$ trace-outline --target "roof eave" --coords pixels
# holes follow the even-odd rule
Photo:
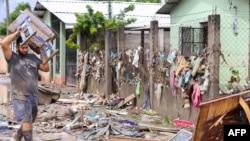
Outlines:
[[[33,10],[33,13],[37,16],[41,18],[43,18],[44,15],[46,11],[46,9],[38,0],[36,4],[35,5],[35,6]]]
[[[161,7],[156,13],[157,14],[170,14],[172,8],[179,3],[180,0],[168,0],[170,1],[166,2],[166,4]]]

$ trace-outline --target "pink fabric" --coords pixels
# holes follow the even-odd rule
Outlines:
[[[190,127],[194,127],[194,123],[190,121],[186,120],[182,120],[178,118],[176,119],[174,119],[173,122],[175,126],[180,127],[188,127],[186,126]]]
[[[176,90],[177,92],[175,85],[175,81],[176,75],[175,71],[172,71],[171,78],[172,91],[174,96],[176,96]]]
[[[193,88],[192,99],[193,105],[196,109],[198,107],[201,102],[201,97],[200,99],[201,93],[200,95],[200,90],[198,82],[196,82],[193,84]]]

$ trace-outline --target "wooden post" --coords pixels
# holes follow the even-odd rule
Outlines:
[[[125,41],[124,43],[125,39],[124,32],[124,27],[119,27],[118,30],[117,39],[118,51],[118,55],[121,55],[122,56],[122,60],[124,60],[124,55],[125,49],[124,51]],[[118,70],[117,72],[117,83],[118,90],[117,92],[119,96],[120,94],[120,80],[119,82],[120,74]]]
[[[105,96],[107,96],[111,94],[112,90],[111,72],[110,63],[110,49],[112,45],[112,31],[111,29],[107,29],[105,32]]]
[[[165,43],[164,45],[164,29],[159,29],[159,51],[163,52],[165,50],[164,47]]]
[[[145,64],[144,63],[144,30],[142,30],[141,33],[141,47],[143,48],[142,51],[140,58],[141,58],[140,61],[141,65]]]
[[[149,74],[150,76],[149,80],[150,90],[150,99],[151,107],[153,110],[154,104],[154,84],[153,80],[155,71],[154,67],[152,67],[151,63],[154,53],[155,50],[158,46],[158,21],[151,21],[150,24],[150,57],[149,59],[151,67],[150,68],[150,74]]]
[[[208,50],[209,54],[208,57],[208,61],[210,72],[210,82],[209,95],[209,99],[213,99],[217,97],[219,93],[219,73],[220,53],[221,49],[220,44],[220,15],[210,15],[208,18]]]
[[[84,51],[88,51],[87,44],[87,36],[85,34],[81,33],[78,35],[78,41],[77,41],[80,47],[80,50],[84,52]]]

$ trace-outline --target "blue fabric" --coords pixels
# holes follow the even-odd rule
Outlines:
[[[14,115],[17,121],[20,122],[25,122],[30,121],[34,122],[37,116],[38,108],[38,96],[34,95],[25,95],[26,99],[27,100],[12,99],[13,105]]]
[[[150,100],[150,92],[149,85],[146,85],[144,88],[144,92],[143,105],[143,109],[151,109]]]

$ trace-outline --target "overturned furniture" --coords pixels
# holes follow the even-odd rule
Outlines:
[[[50,83],[40,82],[39,81],[38,88],[39,105],[45,105],[49,104],[54,103],[60,98],[61,93],[61,89]]]
[[[224,125],[228,125],[245,124],[249,125],[250,119],[250,111],[249,107],[250,103],[250,91],[246,91],[240,93],[219,98],[205,102],[201,103],[199,107],[199,111],[195,129],[192,140],[195,141],[208,141],[223,140],[224,135],[223,130]]]
[[[46,24],[39,18],[32,13],[27,9],[26,9],[17,17],[15,21],[14,21],[8,26],[8,30],[13,33],[14,32],[19,28],[21,28],[20,34],[23,42],[20,44],[28,43],[30,48],[36,53],[38,54],[43,53],[43,55],[47,57],[47,60],[42,64],[45,64],[54,56],[60,51],[58,49],[53,51],[52,46],[52,41],[59,35],[55,31]],[[50,53],[50,56],[48,56],[48,53]]]

